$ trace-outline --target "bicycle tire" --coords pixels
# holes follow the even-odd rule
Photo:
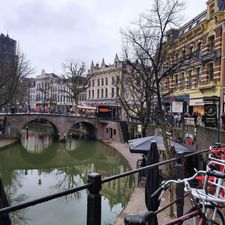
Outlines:
[[[225,219],[223,215],[223,214],[220,209],[217,209],[216,216],[216,221],[213,221],[210,217],[211,214],[206,215],[206,218],[208,222],[207,221],[206,224],[217,225],[225,225]],[[206,212],[204,213],[208,213],[213,212],[216,207],[212,205],[205,205],[205,208]],[[184,214],[187,214],[197,209],[195,208],[197,207],[194,207],[190,209]],[[197,222],[192,224],[198,224],[198,222],[199,218],[195,217],[195,218]],[[182,225],[183,223],[184,222],[181,222],[177,223],[177,225]],[[209,222],[210,220],[211,222],[210,224]]]

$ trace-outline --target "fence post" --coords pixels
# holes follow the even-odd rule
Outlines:
[[[91,187],[88,188],[89,194],[88,192],[87,201],[87,225],[101,225],[101,194],[100,196],[101,184],[102,180],[101,179],[101,175],[97,173],[92,173],[88,175],[88,183],[91,183]]]
[[[177,183],[176,192],[176,197],[178,200],[176,204],[177,208],[177,217],[179,217],[183,215],[184,201],[184,184],[182,183],[178,184]],[[178,159],[175,166],[176,170],[176,179],[183,179],[184,177],[184,165],[183,160],[184,162],[184,158],[182,155],[181,158]]]

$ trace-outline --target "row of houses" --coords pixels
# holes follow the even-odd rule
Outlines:
[[[163,99],[162,103],[167,111],[172,112],[176,112],[173,106],[178,106],[181,101],[183,105],[182,111],[191,114],[195,112],[202,115],[206,112],[206,106],[212,104],[216,106],[217,115],[225,112],[225,2],[220,0],[208,0],[206,3],[206,10],[201,13],[178,29],[172,29],[169,33],[168,40],[171,44],[170,52],[168,58],[168,63],[174,63],[189,54],[190,55],[189,66],[182,68],[171,76],[165,78],[162,86],[165,91],[169,90],[170,94]],[[101,64],[95,64],[92,62],[87,74],[88,84],[86,90],[79,95],[79,105],[87,106],[108,105],[116,106],[121,109],[119,98],[119,90],[117,84],[121,77],[125,75],[128,69],[127,64],[116,55],[112,64],[106,64],[103,58]],[[70,95],[66,91],[68,85],[60,79],[60,77],[52,73],[47,73],[43,70],[41,74],[35,78],[29,79],[29,83],[33,85],[29,90],[26,101],[26,105],[29,105],[30,110],[43,111],[47,111],[68,112],[72,110],[74,102]],[[125,117],[121,110],[121,118]]]

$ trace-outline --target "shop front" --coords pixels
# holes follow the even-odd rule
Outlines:
[[[189,99],[189,95],[183,95],[179,96],[174,96],[164,97],[161,102],[163,110],[167,112],[176,113],[181,112],[179,113],[184,112],[184,113],[188,112]]]

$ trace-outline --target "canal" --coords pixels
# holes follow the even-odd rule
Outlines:
[[[80,140],[76,139],[72,132],[63,142],[59,143],[54,141],[54,132],[52,128],[35,124],[29,124],[21,133],[21,142],[17,144],[7,148],[0,152],[0,173],[4,188],[12,205],[20,203],[38,198],[82,185],[86,183],[88,174],[92,172],[97,172],[106,177],[124,172],[130,170],[125,160],[113,150],[97,141],[89,140]],[[38,205],[9,214],[13,225],[62,225],[86,225],[87,191],[85,190]],[[127,177],[104,184],[103,184],[101,193],[102,197],[102,224],[107,225],[111,224],[126,205],[134,188],[134,181],[133,177]]]

